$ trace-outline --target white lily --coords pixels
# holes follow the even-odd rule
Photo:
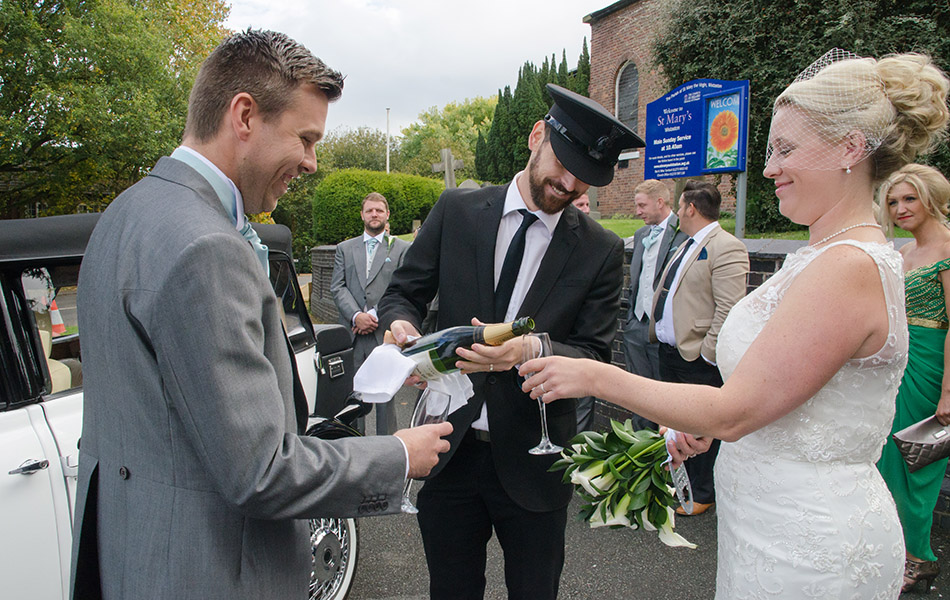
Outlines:
[[[616,526],[618,525],[628,527],[632,524],[627,514],[629,506],[631,502],[631,497],[629,494],[625,494],[621,499],[612,513],[608,512],[608,518],[604,525],[609,526]]]
[[[675,513],[673,507],[667,507],[668,514],[668,518],[665,524],[661,526],[658,535],[661,542],[670,547],[686,547],[694,550],[697,546],[687,540],[682,536],[674,532],[674,517]]]
[[[590,481],[591,486],[602,491],[599,492],[593,491],[590,493],[598,495],[609,493],[612,489],[616,481],[613,473],[608,470],[601,475],[593,478]]]
[[[589,520],[589,528],[597,528],[606,526],[606,523],[602,517],[601,512],[601,504],[603,503],[598,503],[594,511]]]
[[[591,484],[591,479],[598,478],[604,474],[604,460],[599,460],[591,463],[591,465],[582,471],[578,469],[573,472],[571,476],[571,483],[582,486],[591,496],[599,496],[600,492],[593,488]]]

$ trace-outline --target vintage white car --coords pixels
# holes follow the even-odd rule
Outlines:
[[[0,579],[5,600],[57,600],[68,597],[73,510],[80,445],[83,402],[81,340],[75,317],[76,286],[82,255],[99,215],[87,214],[19,220],[0,220],[0,541]],[[317,370],[324,368],[290,255],[290,232],[285,226],[260,226],[261,239],[270,247],[271,281],[277,296],[283,300],[287,330],[297,358],[298,369],[313,414],[316,408]],[[317,519],[311,521],[313,553],[310,599],[345,599],[352,584],[358,558],[358,529],[353,519]]]

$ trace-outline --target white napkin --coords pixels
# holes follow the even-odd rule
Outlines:
[[[470,378],[458,371],[443,375],[434,380],[428,382],[428,386],[437,391],[441,391],[450,395],[449,414],[453,413],[467,403],[467,400],[474,395],[474,390]]]
[[[415,368],[415,361],[403,355],[398,347],[392,344],[382,344],[374,349],[354,376],[354,391],[360,393],[364,402],[376,403],[389,402]],[[459,372],[452,372],[427,383],[434,389],[451,395],[449,414],[453,412],[466,403],[468,399],[474,395],[473,387],[469,378]]]

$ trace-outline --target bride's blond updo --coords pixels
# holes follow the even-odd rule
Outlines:
[[[950,80],[927,56],[913,53],[890,55],[882,59],[860,58],[840,50],[833,50],[803,72],[775,101],[775,110],[788,105],[797,108],[806,116],[815,133],[828,143],[839,143],[857,129],[865,138],[865,156],[871,159],[871,174],[874,181],[881,181],[902,166],[913,161],[919,153],[927,152],[944,136],[950,116],[947,105]],[[815,157],[815,169],[839,168]]]

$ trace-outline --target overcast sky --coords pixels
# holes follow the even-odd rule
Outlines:
[[[232,0],[230,16],[226,24],[232,31],[249,27],[282,31],[308,47],[316,55],[346,76],[343,97],[330,107],[327,128],[368,126],[386,131],[386,107],[391,108],[390,131],[395,136],[429,107],[478,96],[491,96],[506,85],[516,85],[518,67],[527,59],[540,66],[546,56],[566,50],[569,69],[575,67],[585,35],[590,45],[590,27],[582,21],[584,16],[612,4],[613,0]]]

